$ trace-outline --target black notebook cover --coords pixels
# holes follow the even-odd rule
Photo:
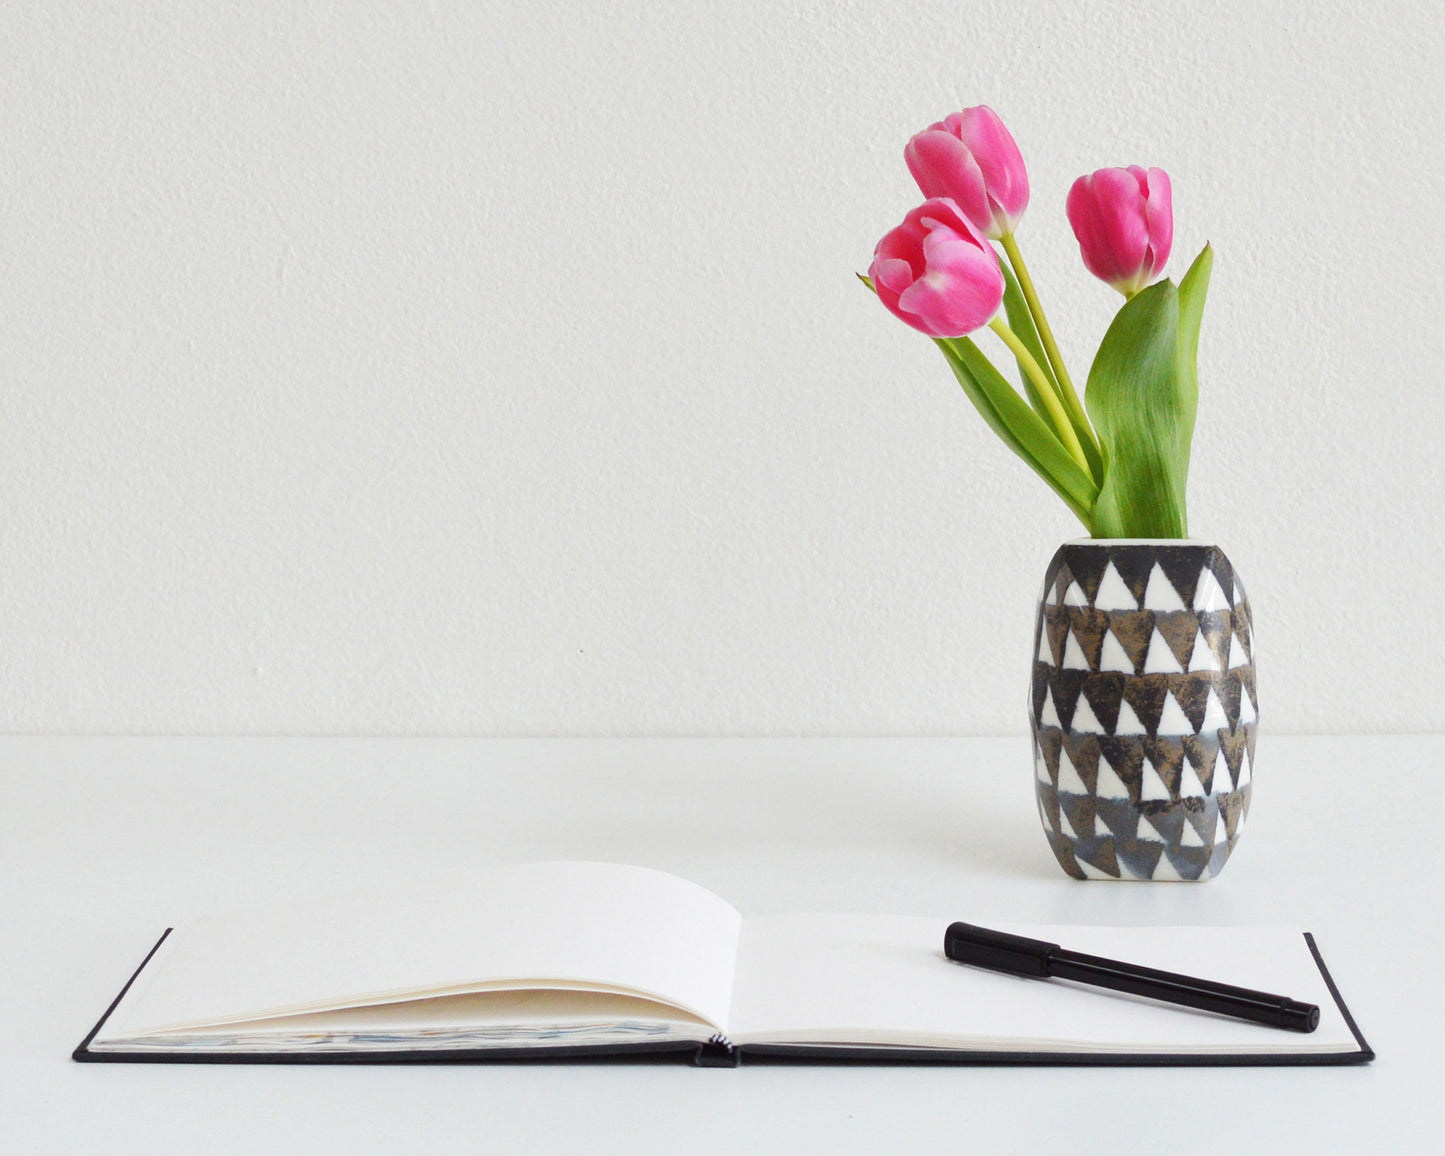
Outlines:
[[[1303,935],[1329,991],[1358,1045],[1358,1051],[1330,1053],[1281,1052],[1236,1054],[1039,1052],[967,1050],[903,1047],[844,1047],[829,1045],[750,1045],[736,1048],[719,1035],[705,1044],[683,1041],[593,1046],[506,1049],[408,1050],[340,1052],[154,1053],[93,1052],[89,1046],[169,934],[168,928],[72,1055],[79,1062],[275,1064],[422,1064],[520,1062],[537,1063],[687,1059],[699,1066],[732,1067],[744,1060],[761,1062],[955,1065],[1092,1066],[1236,1066],[1339,1065],[1367,1063],[1375,1058],[1338,991],[1310,932]]]

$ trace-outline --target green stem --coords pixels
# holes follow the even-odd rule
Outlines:
[[[1072,383],[1013,234],[1005,232],[1000,239],[1014,271],[1037,329],[1047,357],[1056,379],[1063,399],[1078,426],[1090,437],[1097,451],[1098,445],[1085,412]]]
[[[1049,412],[1052,421],[1065,448],[1088,476],[1090,472],[1088,462],[1076,433],[1045,373],[1023,342],[1001,318],[996,316],[989,324],[990,328],[1003,340],[1033,382]]]

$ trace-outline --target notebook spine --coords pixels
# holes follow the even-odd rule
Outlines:
[[[721,1033],[716,1033],[705,1043],[699,1045],[694,1057],[694,1065],[702,1067],[737,1067],[741,1059],[735,1046]]]

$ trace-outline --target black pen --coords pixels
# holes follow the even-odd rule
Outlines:
[[[1305,1033],[1315,1031],[1320,1017],[1319,1007],[1285,997],[1070,951],[1051,943],[957,922],[950,925],[945,934],[945,953],[949,959],[1006,973],[1032,977],[1065,979]]]

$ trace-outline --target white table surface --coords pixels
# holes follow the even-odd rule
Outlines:
[[[1439,1151],[1445,1111],[1442,1001],[1445,737],[1265,738],[1261,738],[1249,828],[1221,878],[1203,885],[1078,883],[1061,874],[1038,828],[1027,740],[624,740],[0,738],[0,1148],[7,1152],[870,1152],[1252,1152]],[[317,1067],[74,1064],[68,1057],[165,926],[234,905],[432,879],[481,865],[564,857],[629,861],[672,871],[712,888],[745,912],[868,911],[1035,922],[1289,924],[1311,931],[1377,1059],[1371,1066],[1336,1068],[1123,1069],[757,1066],[715,1071],[681,1064]]]

